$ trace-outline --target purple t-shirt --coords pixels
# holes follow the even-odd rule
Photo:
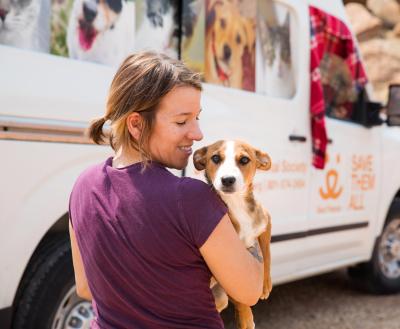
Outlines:
[[[160,164],[153,162],[144,172],[140,162],[121,169],[112,168],[112,157],[104,162],[88,169],[81,174],[74,186],[70,199],[70,216],[81,254],[90,289],[92,293],[95,319],[92,323],[92,328],[110,329],[127,328],[149,329],[158,328],[223,328],[223,323],[216,309],[213,296],[209,288],[211,274],[199,250],[221,219],[227,210],[225,206],[216,194],[207,184],[195,179],[176,177]]]

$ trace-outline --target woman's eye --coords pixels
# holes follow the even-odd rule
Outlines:
[[[240,158],[239,162],[240,164],[245,165],[250,162],[250,159],[248,157],[244,156]]]
[[[185,121],[181,122],[176,122],[177,125],[183,125],[187,122]]]
[[[212,161],[216,164],[217,164],[221,161],[221,157],[218,155],[213,155],[211,158]]]

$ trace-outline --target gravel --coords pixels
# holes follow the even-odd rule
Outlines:
[[[253,307],[256,329],[389,329],[400,329],[400,294],[381,296],[372,295],[359,291],[353,287],[351,282],[348,278],[345,270],[342,270],[274,287],[268,301],[261,301]],[[234,310],[231,306],[222,312],[222,316],[226,329],[234,329]]]

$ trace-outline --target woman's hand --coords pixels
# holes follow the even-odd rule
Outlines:
[[[263,275],[264,275],[262,254],[258,242],[247,250],[245,246],[238,236],[227,213],[221,220],[209,237],[205,243],[201,246],[200,251],[208,266],[216,279],[230,297],[243,304],[251,306],[257,303],[262,293],[263,285]]]
[[[71,244],[72,257],[75,276],[76,287],[77,295],[82,298],[90,301],[92,300],[92,296],[90,291],[85,273],[81,256],[76,239],[74,231],[72,227],[71,223],[69,223],[69,229]]]

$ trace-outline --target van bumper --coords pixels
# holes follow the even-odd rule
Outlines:
[[[5,329],[10,329],[11,327],[11,323],[13,311],[12,307],[8,307],[4,308],[1,308],[0,311],[0,328]]]

